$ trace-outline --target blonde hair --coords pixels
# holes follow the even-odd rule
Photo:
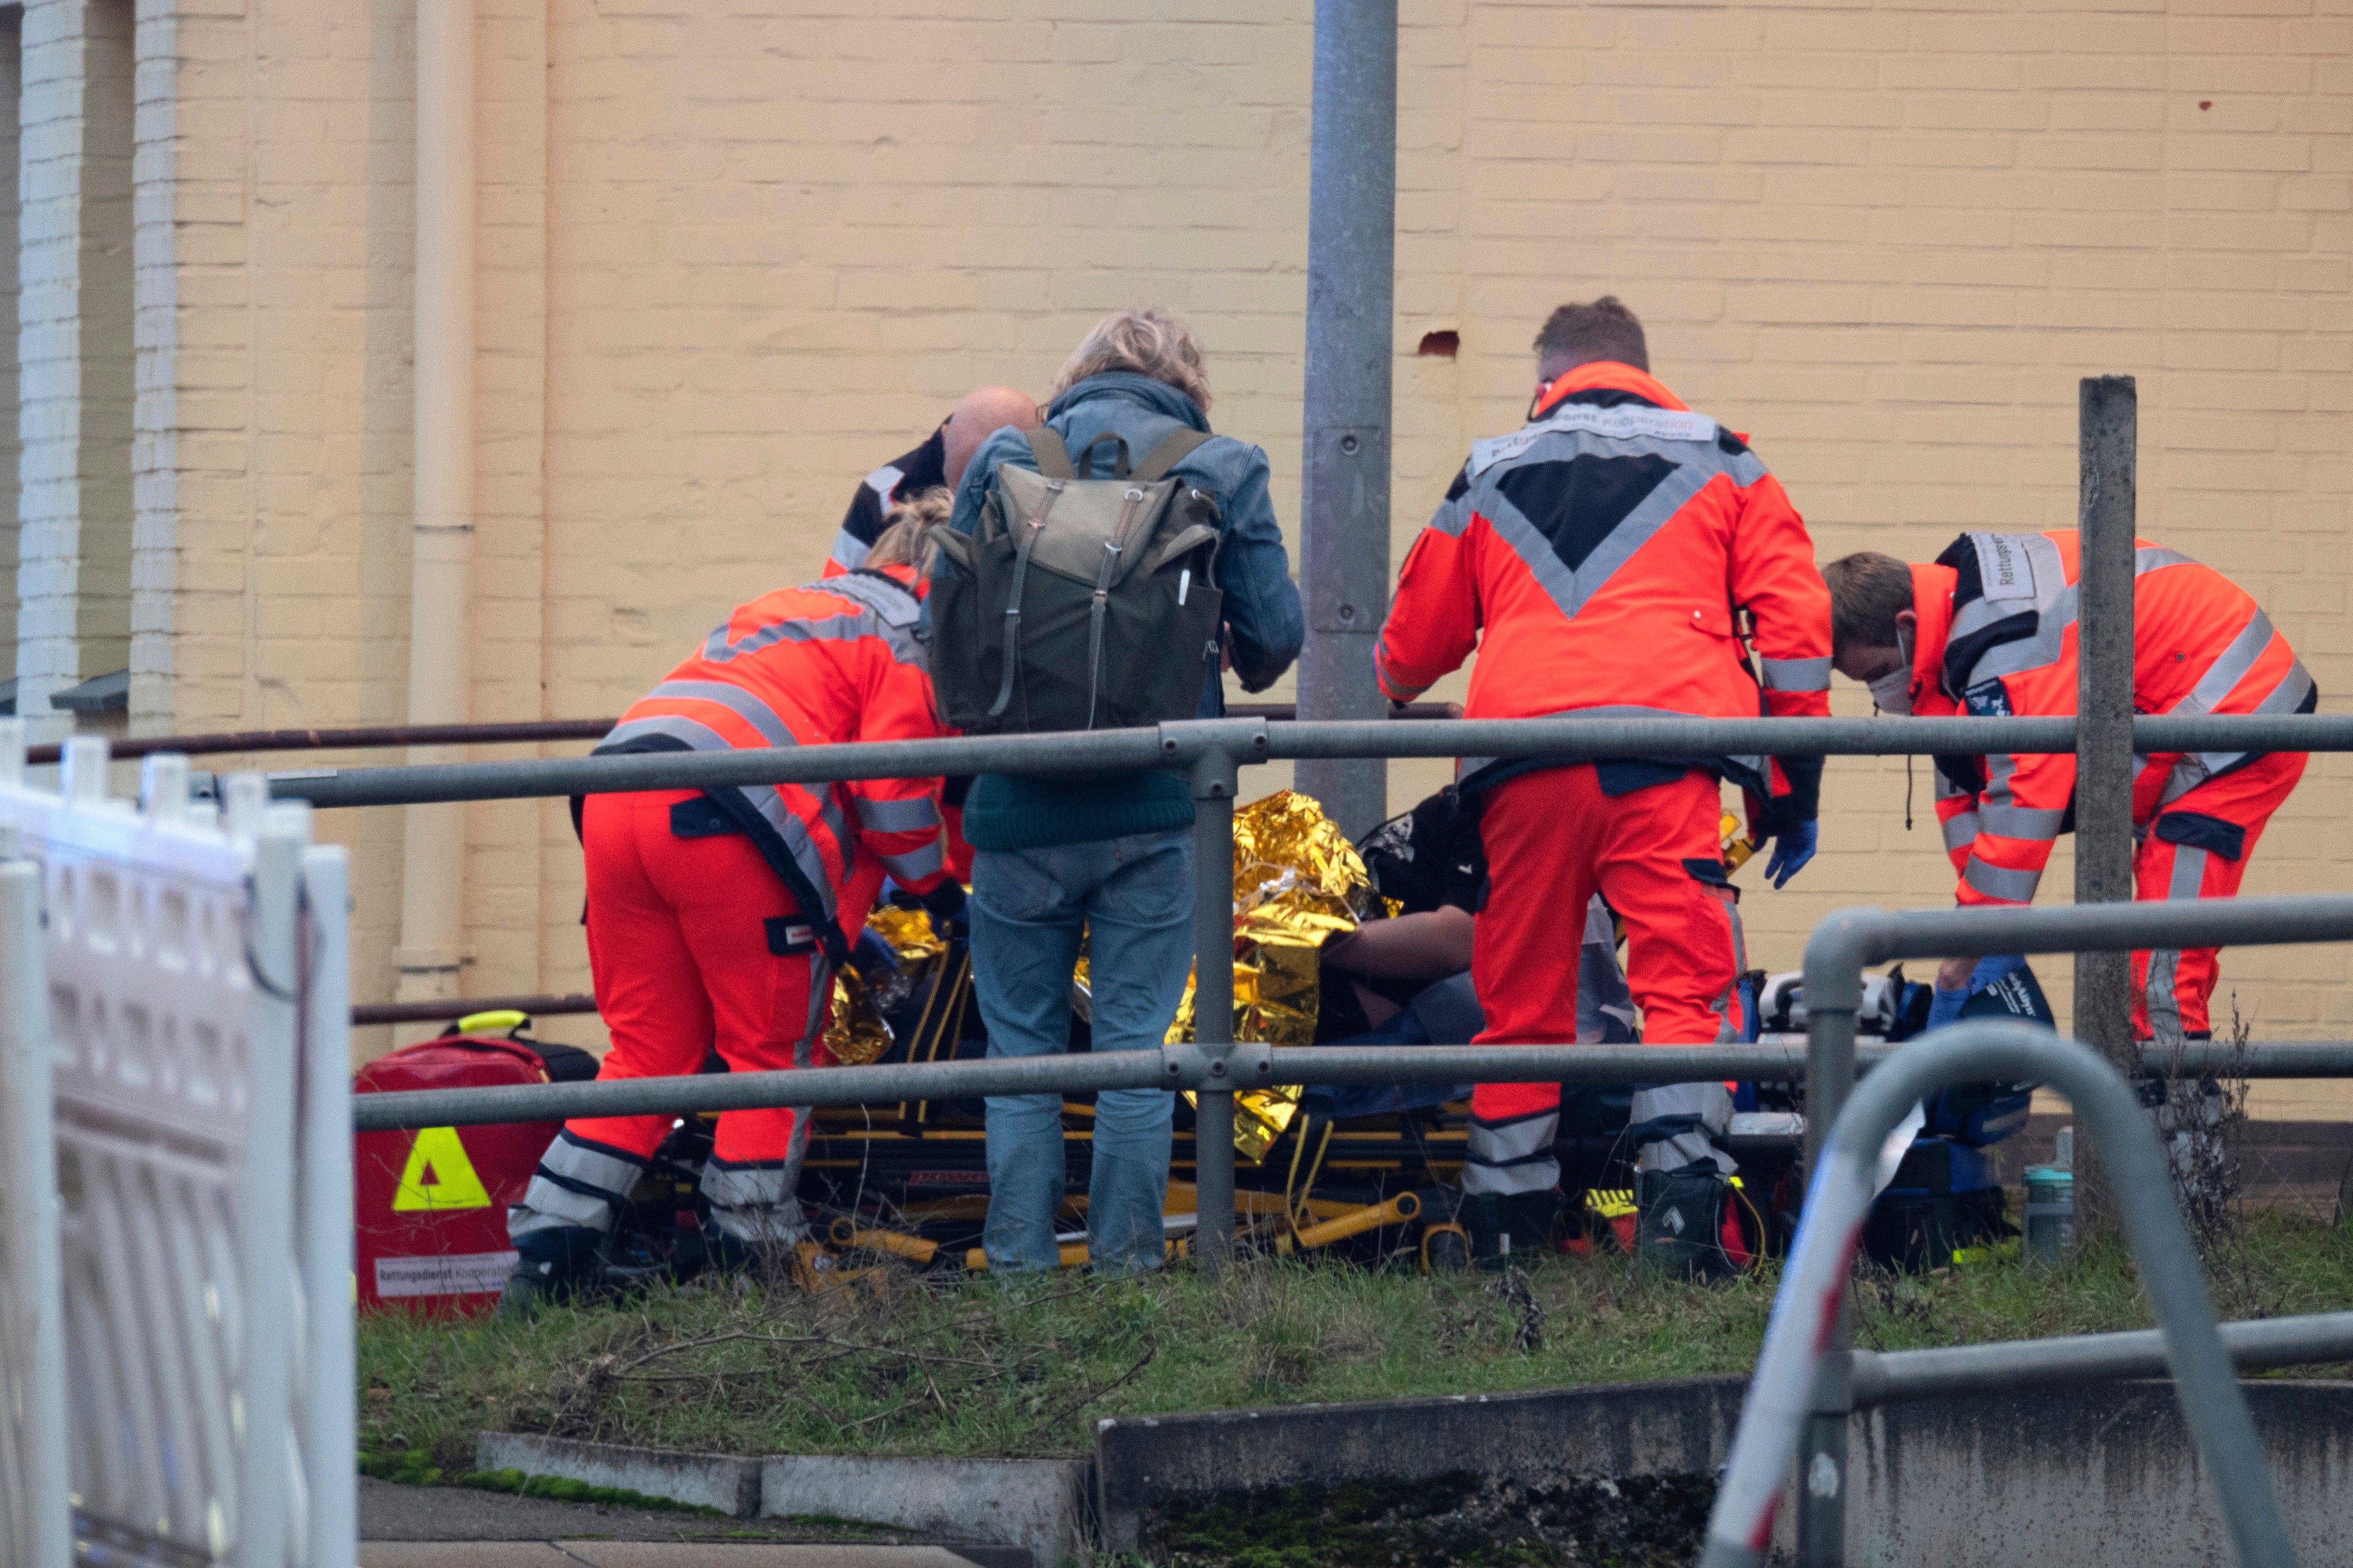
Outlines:
[[[1101,320],[1085,336],[1060,370],[1049,395],[1050,403],[1079,383],[1098,374],[1124,371],[1166,383],[1185,394],[1206,414],[1212,402],[1200,347],[1188,326],[1174,314],[1149,308],[1117,311]]]
[[[884,529],[864,559],[863,565],[877,568],[893,565],[913,565],[920,575],[928,575],[938,548],[927,536],[931,527],[948,521],[953,512],[954,493],[945,486],[934,486],[898,502],[886,517]]]

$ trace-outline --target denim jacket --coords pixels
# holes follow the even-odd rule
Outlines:
[[[1246,692],[1262,691],[1294,662],[1303,640],[1303,615],[1270,494],[1270,464],[1262,447],[1219,437],[1198,447],[1171,471],[1217,501],[1226,531],[1217,557],[1217,584],[1223,593],[1228,650]],[[1089,442],[1118,435],[1137,461],[1178,425],[1208,432],[1208,420],[1189,397],[1171,385],[1134,374],[1111,373],[1088,378],[1061,394],[1048,411],[1048,420],[1075,460]],[[955,500],[951,527],[971,533],[998,464],[1008,462],[1035,469],[1035,461],[1023,432],[1006,426],[985,441],[967,468]],[[1222,688],[1213,669],[1204,689],[1201,717],[1223,713]]]

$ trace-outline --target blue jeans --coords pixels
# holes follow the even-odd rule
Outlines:
[[[1180,1002],[1192,963],[1192,851],[1190,829],[1069,846],[976,853],[969,914],[976,993],[994,1058],[1065,1052],[1069,1047],[1070,988],[1082,930],[1089,933],[1092,1039],[1097,1050],[1157,1049]],[[1163,1261],[1163,1215],[1170,1157],[1173,1096],[1164,1089],[1102,1091],[1096,1099],[1088,1215],[1090,1258],[1099,1268],[1136,1269]],[[991,1270],[1054,1269],[1060,1262],[1055,1226],[1065,1188],[1060,1094],[991,1097],[987,1101],[987,1157],[991,1197],[982,1242]]]
[[[1303,1101],[1314,1112],[1335,1120],[1348,1120],[1437,1107],[1451,1100],[1466,1099],[1472,1086],[1419,1082],[1409,1084],[1310,1086]],[[1401,1008],[1389,1022],[1353,1037],[1326,1043],[1338,1047],[1426,1046],[1433,1043],[1430,1034],[1411,1006]],[[1332,983],[1342,983],[1336,975]]]

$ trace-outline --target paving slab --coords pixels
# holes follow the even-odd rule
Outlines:
[[[581,1564],[550,1542],[364,1542],[359,1547],[358,1568],[581,1568]]]
[[[638,1542],[574,1539],[555,1542],[365,1542],[360,1547],[359,1568],[974,1568],[968,1560],[942,1547],[848,1544],[823,1542]]]
[[[360,1538],[364,1542],[543,1542],[564,1537],[604,1537],[625,1540],[674,1541],[741,1532],[787,1535],[750,1522],[707,1515],[562,1501],[462,1488],[406,1486],[363,1478],[360,1482]]]
[[[406,1486],[360,1479],[361,1568],[584,1568],[591,1543],[602,1552],[630,1542],[718,1554],[634,1559],[629,1568],[1033,1568],[1032,1553],[1019,1545],[936,1545],[896,1531],[845,1542],[840,1531],[780,1519],[757,1521],[533,1498],[462,1488]],[[746,1547],[772,1552],[768,1557],[744,1554]],[[787,1546],[794,1554],[777,1558],[772,1550]]]
[[[558,1545],[591,1568],[973,1568],[966,1559],[943,1547],[933,1545],[880,1545],[817,1542],[797,1543],[664,1543],[566,1541]]]

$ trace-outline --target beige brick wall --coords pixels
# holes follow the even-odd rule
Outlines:
[[[1519,422],[1534,325],[1562,298],[1618,291],[1651,322],[1656,369],[1691,402],[1751,434],[1832,555],[1866,545],[1923,556],[1965,528],[2055,526],[2073,517],[2075,378],[2126,371],[2142,381],[2144,531],[2232,573],[2262,597],[2331,694],[2353,689],[2345,439],[2353,378],[2353,20],[2290,0],[2014,6],[1748,4],[1592,7],[1407,0],[1401,47],[1395,560],[1472,439]],[[869,6],[480,0],[480,342],[476,718],[609,714],[647,687],[735,601],[816,572],[851,487],[982,380],[1039,387],[1102,310],[1148,300],[1185,310],[1208,345],[1221,429],[1267,445],[1295,540],[1312,5],[1207,0],[1132,21],[1053,0],[881,0]],[[215,0],[178,8],[174,230],[177,287],[168,661],[173,727],[386,721],[405,705],[412,41],[405,10],[342,0]],[[582,987],[577,858],[560,805],[474,808],[470,992]],[[1902,828],[1902,763],[1832,763],[1824,855],[1788,892],[1748,902],[1757,962],[1792,967],[1806,927],[1840,902],[1938,903],[1949,895],[1921,773],[1915,830]],[[2342,1035],[2353,1021],[2353,975],[2336,952],[2241,954],[2227,969],[2264,1035]],[[2250,877],[2262,891],[2341,887],[2353,840],[2327,816],[2348,766],[2321,759]],[[390,994],[399,819],[386,811],[329,818],[356,847],[361,997]],[[1435,328],[1461,333],[1457,360],[1409,357]],[[1392,800],[1409,805],[1436,770],[1399,763]]]

